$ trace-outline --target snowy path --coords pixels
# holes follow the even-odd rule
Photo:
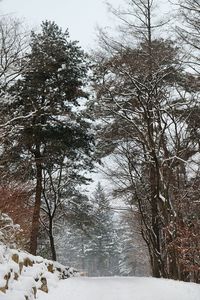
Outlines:
[[[138,277],[126,278],[110,277],[104,278],[85,278],[72,278],[59,282],[57,287],[51,289],[49,294],[40,293],[38,299],[39,300],[200,300],[200,285],[159,279],[149,278],[136,278]]]

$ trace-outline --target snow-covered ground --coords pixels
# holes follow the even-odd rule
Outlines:
[[[90,277],[72,277],[78,276],[77,271],[72,268],[66,267],[56,262],[44,259],[41,257],[30,255],[29,253],[18,250],[14,250],[0,244],[0,300],[54,300],[144,300],[200,300],[200,285],[192,283],[187,283],[170,280],[158,279],[147,277],[98,277],[94,278]]]
[[[123,277],[124,278],[116,277],[88,278],[81,277],[77,278],[71,278],[57,282],[57,288],[50,288],[49,294],[45,294],[39,291],[38,300],[64,300],[68,299],[73,300],[200,300],[200,285],[169,280],[151,278]]]
[[[71,276],[77,276],[77,271],[72,268],[66,267],[56,262],[48,260],[38,256],[34,256],[26,252],[18,250],[10,249],[10,248],[0,244],[0,300],[34,300],[37,296],[39,290],[40,295],[49,291],[49,285],[52,290],[57,287],[57,285],[61,279],[65,280]]]

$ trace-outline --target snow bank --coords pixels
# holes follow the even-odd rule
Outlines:
[[[57,288],[51,289],[49,295],[39,292],[38,296],[38,300],[53,300],[57,299],[62,300],[70,299],[75,300],[200,300],[200,286],[196,284],[192,283],[179,282],[170,280],[150,278],[124,277],[120,278],[116,277],[92,278],[71,278],[65,281],[59,282]]]
[[[63,279],[71,277],[77,274],[77,272],[74,268],[65,267],[59,263],[44,259],[38,256],[34,256],[28,253],[21,251],[17,250],[13,250],[5,246],[0,245],[0,299],[11,300],[30,300],[35,299],[37,295],[39,290],[43,293],[48,293],[50,286],[55,288],[60,279]]]

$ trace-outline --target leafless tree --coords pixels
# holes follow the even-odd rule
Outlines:
[[[119,168],[112,170],[112,177],[117,178],[117,182],[120,187],[121,192],[128,192],[137,205],[141,216],[141,227],[143,237],[148,247],[151,261],[152,272],[155,277],[176,277],[175,272],[177,266],[167,250],[166,243],[165,229],[172,221],[176,220],[175,197],[175,191],[186,183],[185,165],[190,157],[198,152],[198,144],[190,139],[191,132],[187,120],[194,112],[194,108],[198,101],[197,93],[188,93],[184,88],[187,75],[183,72],[179,63],[179,51],[172,41],[158,38],[154,34],[154,30],[164,24],[153,23],[153,7],[156,1],[140,0],[133,0],[127,13],[115,12],[130,30],[133,38],[138,37],[134,47],[106,39],[103,35],[104,49],[108,50],[106,55],[99,54],[97,58],[96,79],[94,86],[97,95],[98,103],[94,104],[99,108],[97,113],[103,116],[106,124],[103,133],[104,146],[106,142],[107,153],[112,152],[114,148]],[[126,15],[130,17],[137,16],[137,22],[126,21]]]
[[[194,69],[192,70],[199,75],[200,75],[200,24],[200,4],[198,0],[180,0],[178,6],[179,4],[179,12],[178,17],[182,20],[181,24],[177,26],[177,30],[178,34],[186,48],[187,52],[186,60],[190,67]]]
[[[8,16],[0,17],[0,111],[0,126],[1,144],[3,143],[3,139],[9,131],[15,131],[12,120],[5,110],[5,103],[11,103],[12,99],[7,92],[7,88],[11,86],[20,75],[21,72],[25,65],[22,66],[22,62],[26,55],[26,51],[28,48],[29,33],[25,29],[23,24],[20,20],[12,18]]]
[[[42,200],[41,211],[42,209],[41,218],[41,223],[47,233],[49,239],[51,252],[53,261],[57,259],[56,250],[54,239],[54,234],[56,223],[59,219],[63,219],[63,215],[66,213],[63,207],[64,202],[67,196],[65,191],[69,184],[72,188],[72,181],[68,175],[68,170],[69,172],[70,167],[66,167],[65,159],[66,159],[65,155],[61,155],[59,159],[59,163],[52,167],[52,166],[48,168],[48,165],[43,171],[43,185]]]
[[[22,59],[23,59],[28,46],[28,34],[23,27],[22,22],[16,19],[13,19],[9,17],[2,17],[0,20],[0,79],[1,87],[5,90],[8,85],[19,76],[22,69]]]

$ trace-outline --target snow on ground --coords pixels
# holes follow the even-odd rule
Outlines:
[[[150,278],[134,277],[100,277],[96,278],[86,277],[72,277],[77,275],[77,271],[72,268],[63,266],[56,262],[50,261],[37,256],[34,256],[22,251],[14,250],[0,244],[0,300],[68,300],[66,299],[75,300],[200,300],[200,285],[192,283],[187,283],[170,280]]]
[[[70,278],[57,283],[57,287],[51,288],[48,294],[45,294],[39,291],[38,300],[64,300],[68,299],[73,300],[200,300],[200,285],[192,283],[176,282],[178,281],[151,278],[123,277],[111,277],[87,278],[80,277],[76,278]]]
[[[59,280],[68,278],[71,276],[76,276],[77,272],[74,268],[66,267],[56,262],[48,260],[38,256],[34,256],[26,252],[18,250],[10,249],[10,248],[0,244],[0,300],[33,300],[37,295],[38,291],[40,291],[40,294],[48,292],[50,286],[51,288],[56,287]]]

